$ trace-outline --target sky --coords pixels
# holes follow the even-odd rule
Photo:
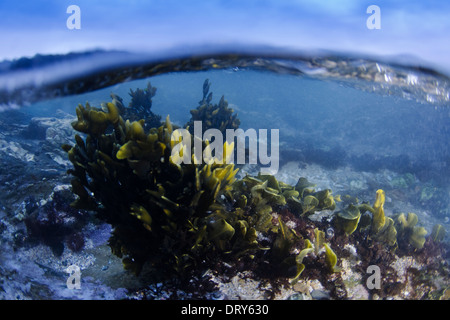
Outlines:
[[[411,0],[322,0],[318,1],[294,0],[94,0],[25,0],[17,1],[5,0],[0,2],[0,60],[15,59],[24,56],[30,57],[36,54],[57,54],[96,49],[113,49],[148,52],[155,52],[177,48],[188,52],[197,46],[207,45],[238,46],[266,45],[295,50],[328,50],[340,52],[349,52],[374,56],[414,56],[439,69],[450,70],[450,0],[429,0],[425,1]],[[368,29],[366,23],[371,16],[366,12],[369,5],[377,5],[380,9],[380,29]],[[66,11],[71,4],[80,7],[80,29],[68,29],[66,21],[72,15]]]

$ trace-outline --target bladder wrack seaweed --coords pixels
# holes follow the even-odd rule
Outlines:
[[[228,158],[235,145],[225,141],[222,152],[207,161],[199,161],[191,151],[195,139],[191,134],[183,135],[167,116],[164,122],[150,111],[151,99],[157,90],[149,84],[146,90],[129,91],[133,101],[125,108],[120,97],[112,95],[113,100],[96,109],[87,103],[76,108],[77,119],[71,126],[86,136],[75,135],[75,145],[63,145],[74,168],[68,171],[72,176],[72,191],[79,197],[72,206],[96,211],[99,218],[114,226],[109,243],[112,253],[123,259],[124,267],[139,275],[145,263],[171,278],[173,273],[182,278],[203,266],[210,267],[223,260],[235,262],[264,261],[268,263],[271,276],[287,277],[293,285],[310,266],[317,266],[320,261],[329,273],[339,272],[337,245],[328,242],[324,232],[317,227],[309,231],[299,226],[314,222],[308,218],[319,212],[327,211],[333,214],[333,225],[348,238],[358,233],[365,234],[373,241],[383,243],[388,250],[399,245],[399,239],[404,239],[416,250],[424,247],[426,230],[416,226],[418,220],[416,214],[400,215],[396,218],[387,217],[384,212],[385,192],[381,189],[376,192],[374,204],[360,203],[357,198],[333,196],[330,189],[316,191],[314,184],[301,176],[295,186],[285,184],[268,173],[236,179],[238,170]],[[203,120],[207,129],[216,126],[221,131],[239,126],[239,120],[222,97],[218,105],[211,105],[210,84],[208,80],[203,83],[203,98],[198,109],[191,111],[192,119],[184,128],[190,128],[195,120]],[[436,226],[432,233],[432,240],[442,241],[445,232],[441,226]],[[337,203],[343,201],[349,204],[343,209],[337,209]],[[201,142],[204,149],[210,148],[210,142],[206,140]],[[147,124],[150,117],[153,124],[157,118],[157,126]],[[189,155],[191,161],[180,161]]]

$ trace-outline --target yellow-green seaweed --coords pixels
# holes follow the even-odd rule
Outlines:
[[[382,229],[384,225],[386,220],[384,212],[385,194],[384,190],[379,189],[376,193],[376,199],[373,206],[374,212],[373,211],[372,227],[372,231],[375,235],[376,234]]]
[[[336,227],[344,231],[346,235],[350,235],[357,229],[361,216],[359,208],[353,204],[349,204],[347,208],[337,213],[335,220]]]
[[[314,247],[315,253],[317,256],[319,252],[322,247],[324,246],[325,242],[325,233],[317,228],[315,228],[314,231],[315,236],[314,239]]]
[[[305,196],[305,192],[307,194],[312,193],[314,192],[314,188],[316,185],[317,184],[310,183],[306,178],[302,177],[300,177],[295,187],[295,191],[296,189],[299,193],[301,198],[302,198]]]
[[[292,278],[290,280],[291,285],[292,285],[298,282],[299,279],[301,274],[304,270],[305,269],[305,265],[303,263],[303,259],[309,254],[314,251],[312,248],[305,248],[296,256],[295,260],[297,265],[297,271],[296,275]]]
[[[202,134],[207,130],[212,128],[220,130],[223,134],[228,129],[236,129],[240,126],[240,121],[233,109],[228,107],[228,104],[223,95],[218,104],[211,104],[212,95],[209,91],[211,84],[207,78],[203,85],[203,99],[199,102],[199,106],[197,108],[190,111],[191,115],[191,120],[185,125],[193,134],[194,122],[197,121],[202,121]]]
[[[337,266],[336,268],[337,262],[337,256],[327,243],[324,243],[325,253],[325,259],[327,266],[331,273],[332,272],[337,272],[338,270]]]
[[[184,145],[179,154],[172,154],[172,150],[182,142],[182,138],[172,136],[177,127],[170,122],[169,115],[159,126],[149,126],[146,119],[137,117],[124,119],[122,99],[113,95],[113,100],[96,109],[88,104],[76,108],[77,120],[71,125],[85,136],[75,134],[75,145],[63,147],[74,167],[69,172],[72,176],[72,190],[79,198],[72,204],[79,208],[93,210],[114,228],[109,244],[113,253],[122,259],[125,268],[139,274],[145,263],[169,273],[175,271],[180,275],[204,263],[217,262],[218,258],[253,259],[260,253],[274,269],[289,277],[292,284],[298,280],[310,258],[304,260],[307,255],[316,256],[324,252],[326,265],[331,272],[338,272],[337,256],[325,240],[325,233],[315,227],[313,244],[297,230],[289,228],[280,212],[286,210],[295,214],[301,220],[318,211],[336,209],[336,202],[342,201],[346,208],[337,212],[334,220],[338,228],[350,236],[356,231],[367,232],[370,238],[394,247],[398,238],[406,239],[416,249],[423,248],[426,230],[417,226],[417,216],[408,214],[407,218],[401,215],[395,220],[384,215],[385,192],[379,188],[373,206],[349,196],[333,196],[330,189],[315,191],[315,186],[302,176],[294,187],[277,180],[273,175],[246,176],[242,179],[236,180],[238,169],[226,161],[201,163],[194,161],[190,164],[180,163],[179,158],[187,151]],[[203,98],[198,109],[192,111],[191,121],[203,119],[207,127],[216,126],[221,130],[238,126],[238,119],[223,97],[217,105],[211,105],[212,95],[209,91],[210,83],[206,80],[203,87]],[[146,95],[151,98],[157,90],[149,86],[146,92],[130,91],[135,102]],[[434,241],[442,241],[445,234],[441,226],[431,233]],[[225,142],[223,161],[235,146]],[[202,146],[208,149],[209,143],[204,142]],[[303,250],[297,246],[303,240]]]
[[[413,230],[412,234],[409,237],[409,241],[412,246],[417,249],[422,249],[425,243],[426,239],[425,237],[427,233],[426,229],[423,227],[415,227]]]
[[[373,238],[380,242],[384,242],[385,243],[389,246],[394,246],[397,242],[397,231],[394,225],[394,221],[391,217],[386,217],[384,226],[377,233],[373,235]]]
[[[418,222],[418,218],[416,214],[411,212],[405,217],[404,213],[399,214],[397,218],[397,222],[396,226],[398,231],[398,236],[407,240],[409,244],[413,246],[416,249],[421,249],[424,245],[426,240],[425,235],[426,237],[427,231],[422,227],[417,227],[416,225]]]
[[[430,236],[433,241],[436,242],[442,242],[445,237],[446,231],[444,227],[440,224],[435,224],[433,227],[432,232]]]
[[[78,207],[98,211],[100,216],[113,225],[114,229],[110,243],[113,253],[122,257],[126,268],[139,272],[145,260],[163,260],[164,251],[173,252],[165,260],[181,271],[183,261],[188,261],[190,265],[197,259],[191,259],[203,250],[210,250],[212,245],[221,251],[227,251],[236,247],[245,247],[245,244],[235,245],[230,241],[234,236],[237,220],[229,214],[219,217],[226,212],[220,196],[230,196],[231,186],[234,182],[237,171],[233,164],[191,164],[181,166],[174,164],[171,151],[176,144],[170,139],[174,129],[168,116],[163,126],[146,131],[144,120],[124,121],[119,114],[116,98],[112,103],[106,103],[104,109],[96,109],[89,105],[77,107],[77,120],[72,124],[75,129],[87,135],[84,141],[79,134],[75,136],[76,143],[73,147],[63,146],[75,168],[69,171],[73,176],[72,183],[73,192],[79,196],[74,205]],[[249,226],[241,242],[253,247],[256,235],[253,226]],[[190,241],[189,250],[181,251],[174,244],[182,239]],[[227,150],[231,148],[226,142],[223,149]],[[217,218],[215,223],[211,222],[213,216]],[[155,251],[159,246],[163,251]],[[186,231],[189,236],[183,235]],[[174,261],[171,257],[177,257]],[[160,245],[155,244],[162,241]]]

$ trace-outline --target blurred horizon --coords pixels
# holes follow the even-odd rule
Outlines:
[[[450,2],[441,0],[421,1],[417,0],[377,1],[344,0],[340,1],[326,0],[320,1],[292,0],[248,0],[244,1],[228,0],[192,1],[170,0],[161,1],[127,0],[93,1],[81,0],[55,0],[39,1],[24,0],[19,2],[8,1],[0,3],[0,38],[3,44],[0,48],[0,61],[29,57],[39,54],[62,54],[94,50],[120,50],[149,53],[168,52],[175,50],[188,52],[203,47],[226,47],[233,48],[266,46],[294,51],[310,51],[319,50],[375,56],[398,57],[420,61],[435,69],[450,73],[450,54],[448,36],[450,29]],[[81,30],[69,30],[65,24],[70,15],[66,10],[71,5],[78,5],[81,11]],[[369,30],[365,23],[370,16],[366,11],[371,4],[380,7],[381,30]]]

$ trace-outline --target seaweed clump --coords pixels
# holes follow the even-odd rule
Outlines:
[[[227,129],[239,129],[240,121],[233,109],[228,107],[228,101],[222,96],[218,104],[212,104],[212,92],[209,92],[211,84],[207,78],[203,84],[203,98],[199,101],[199,105],[197,108],[190,111],[191,115],[191,120],[185,125],[193,135],[194,123],[196,121],[202,121],[202,134],[209,129],[217,129],[224,133],[225,133]]]
[[[376,191],[376,199],[372,207],[367,203],[358,204],[356,203],[351,203],[344,209],[335,213],[333,221],[338,230],[342,231],[348,236],[356,231],[369,236],[376,241],[385,244],[393,249],[400,248],[406,251],[410,251],[419,250],[423,248],[426,241],[427,232],[425,228],[417,226],[418,218],[415,213],[408,213],[407,217],[403,212],[392,217],[386,217],[384,211],[385,193],[382,189]],[[435,225],[429,239],[435,242],[441,242],[445,235],[445,229],[440,225]]]
[[[74,167],[69,172],[72,176],[72,190],[78,197],[72,205],[78,208],[96,211],[100,218],[113,226],[113,232],[109,242],[113,254],[121,258],[125,268],[139,274],[146,263],[169,276],[175,272],[181,279],[201,266],[208,267],[223,261],[268,262],[270,274],[291,278],[292,283],[297,280],[304,268],[303,260],[311,250],[303,241],[303,236],[276,217],[276,212],[288,207],[303,216],[322,210],[335,208],[335,199],[331,194],[331,190],[315,191],[304,178],[294,187],[278,181],[272,175],[262,175],[236,180],[237,171],[230,158],[234,147],[233,143],[224,142],[223,153],[203,161],[195,158],[195,151],[190,159],[186,159],[187,147],[193,145],[193,135],[183,136],[171,122],[168,115],[162,126],[147,129],[145,118],[132,121],[122,118],[123,104],[113,94],[113,101],[96,108],[89,104],[77,106],[77,120],[72,123],[73,128],[87,136],[75,135],[75,145],[63,147]],[[239,122],[235,115],[231,116],[224,99],[216,107],[210,104],[209,82],[205,80],[201,110],[210,110],[207,126],[220,124],[221,129],[238,126]],[[326,255],[330,271],[334,270],[336,257],[330,248],[325,246]],[[209,148],[209,141],[202,141],[205,150]],[[224,113],[229,121],[224,121]]]
[[[236,173],[232,164],[219,166],[209,164],[197,165],[176,165],[171,159],[172,149],[176,144],[171,139],[173,127],[168,117],[163,125],[158,128],[153,128],[146,134],[144,130],[144,121],[123,121],[115,102],[107,104],[108,111],[80,105],[77,109],[78,120],[73,123],[74,129],[87,127],[85,140],[76,135],[76,145],[72,147],[64,146],[74,166],[72,183],[73,191],[79,196],[74,206],[97,211],[99,216],[114,227],[113,235],[110,241],[112,252],[122,258],[125,267],[139,273],[144,263],[148,261],[152,264],[166,264],[180,272],[197,261],[196,257],[203,251],[209,250],[202,245],[207,239],[218,245],[232,233],[226,221],[216,214],[221,205],[218,201],[223,194],[228,191]],[[106,133],[107,127],[112,127],[112,133]]]
[[[368,244],[365,254],[371,257],[369,261],[388,260],[386,246],[392,248],[405,243],[416,250],[425,246],[424,229],[416,226],[417,220],[415,215],[387,217],[384,212],[385,193],[380,188],[372,205],[351,199],[345,208],[336,212],[337,203],[342,201],[340,196],[334,196],[330,189],[315,191],[315,185],[302,176],[294,187],[281,182],[271,175],[246,176],[241,179],[235,178],[238,172],[231,160],[234,143],[225,142],[222,153],[217,153],[212,159],[198,159],[189,147],[193,145],[193,136],[170,122],[169,116],[158,126],[148,125],[146,118],[139,118],[139,112],[129,119],[131,110],[124,109],[121,100],[112,94],[113,100],[97,108],[87,104],[76,107],[77,120],[72,123],[73,128],[86,136],[75,134],[75,145],[63,145],[74,168],[68,171],[72,176],[72,191],[78,196],[72,205],[77,208],[96,211],[99,218],[112,225],[113,231],[109,244],[113,254],[121,258],[125,268],[139,274],[146,264],[160,275],[185,279],[202,268],[215,268],[224,261],[257,271],[258,275],[268,278],[283,277],[294,285],[305,270],[317,277],[318,270],[327,269],[327,276],[335,278],[340,297],[346,294],[338,285],[340,269],[338,255],[342,254],[341,242],[354,233],[361,235],[364,243]],[[204,130],[214,127],[223,131],[229,128],[237,128],[240,122],[222,98],[219,105],[211,105],[212,95],[209,91],[210,83],[206,80],[203,86],[203,98],[198,109],[191,111],[191,121],[203,121]],[[322,230],[330,225],[330,221],[314,222],[307,218],[323,211],[332,212],[332,223],[340,234],[330,241]],[[443,240],[445,230],[437,225],[431,237],[437,242]],[[152,97],[157,90],[149,86],[146,93]],[[203,150],[210,148],[209,141],[202,141]]]
[[[152,99],[156,94],[157,88],[152,86],[150,82],[148,82],[147,87],[144,89],[137,88],[134,92],[131,88],[129,94],[131,98],[128,107],[125,107],[123,103],[123,99],[119,96],[115,94],[111,94],[111,96],[123,118],[131,121],[136,121],[141,119],[145,120],[144,128],[149,129],[153,127],[158,127],[162,124],[161,120],[161,116],[156,114],[151,111],[152,105],[153,104]]]
[[[101,108],[79,105],[77,109],[77,120],[72,124],[75,129],[86,134],[86,139],[76,134],[74,146],[63,146],[74,166],[69,172],[72,176],[72,190],[79,198],[73,203],[74,207],[97,211],[99,217],[115,227],[109,243],[114,254],[122,258],[125,268],[139,274],[145,263],[170,273],[175,272],[182,275],[202,264],[214,264],[217,257],[238,259],[266,249],[257,239],[257,233],[266,231],[271,220],[267,215],[249,216],[243,208],[243,196],[236,201],[232,192],[237,170],[229,160],[234,145],[225,143],[222,158],[203,162],[193,157],[190,163],[179,163],[187,144],[179,148],[183,139],[178,139],[176,128],[167,117],[163,125],[146,130],[145,119],[136,121],[124,120],[120,114],[120,100],[114,99]],[[178,147],[178,155],[172,151]],[[209,148],[206,140],[203,147]]]

